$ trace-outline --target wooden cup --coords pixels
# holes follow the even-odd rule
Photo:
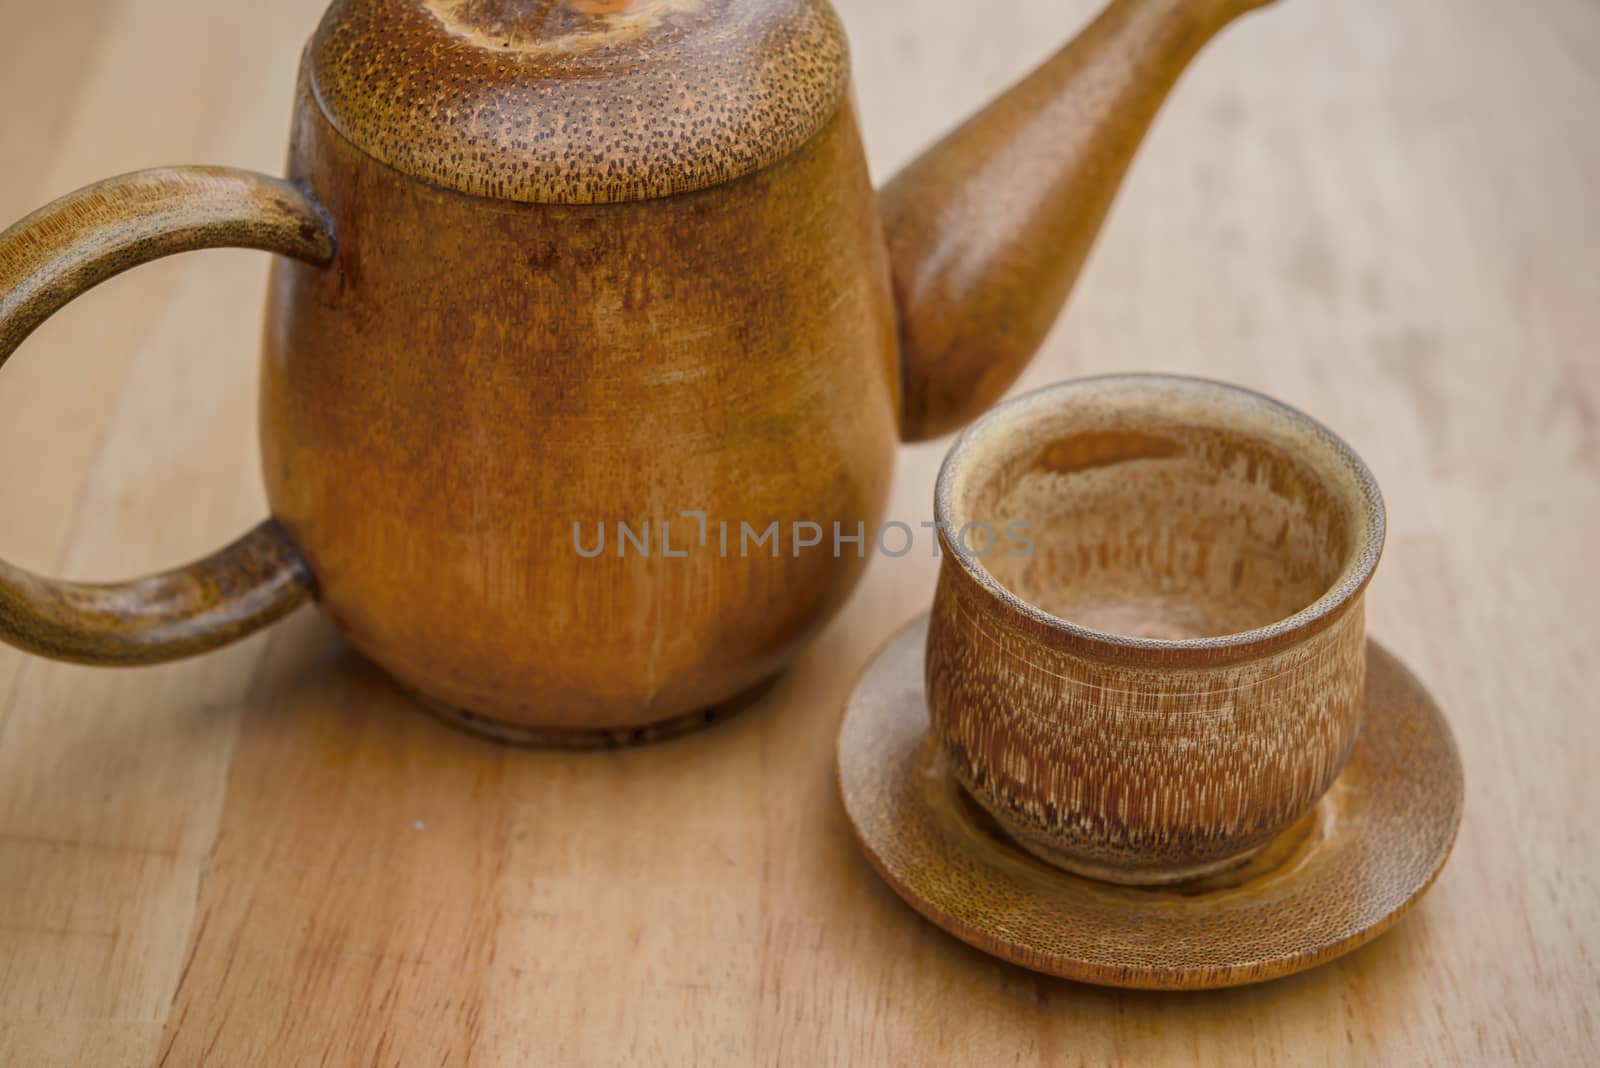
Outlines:
[[[1360,728],[1365,667],[1364,591],[1382,552],[1386,514],[1370,470],[1346,444],[1312,418],[1257,393],[1200,379],[1133,374],[1090,379],[1045,388],[996,408],[963,433],[941,467],[934,504],[944,556],[931,617],[925,673],[933,727],[963,787],[1020,845],[1051,864],[1119,884],[1159,884],[1206,875],[1241,862],[1303,816],[1340,774]]]

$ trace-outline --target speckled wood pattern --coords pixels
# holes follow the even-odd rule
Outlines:
[[[926,680],[931,719],[960,782],[1016,841],[1048,862],[1096,878],[1144,885],[1182,881],[1230,867],[1299,821],[1339,775],[1359,729],[1366,657],[1364,591],[1381,555],[1386,521],[1377,481],[1352,449],[1310,416],[1258,393],[1216,381],[1160,374],[1119,374],[1057,383],[998,405],[963,432],[942,466],[934,500],[944,554],[931,611]],[[997,531],[1026,526],[1033,549],[979,553],[953,534],[979,524]]]
[[[1306,816],[1241,868],[1196,882],[1163,888],[1128,887],[1096,882],[1052,868],[1011,843],[957,785],[929,732],[922,674],[928,619],[923,615],[900,632],[870,663],[848,704],[838,742],[839,782],[848,817],[872,866],[905,900],[934,923],[979,949],[1037,971],[1097,984],[1152,989],[1204,989],[1263,981],[1300,971],[1349,952],[1386,931],[1428,889],[1450,855],[1463,810],[1463,776],[1455,742],[1442,713],[1419,681],[1393,655],[1369,641],[1364,724],[1350,760],[1334,786]]]
[[[809,140],[839,109],[849,78],[846,40],[831,7],[818,0],[335,0],[308,47],[306,64],[318,102],[335,128],[356,146],[407,174],[456,191],[525,203],[614,203],[677,194],[726,182],[784,158]]]

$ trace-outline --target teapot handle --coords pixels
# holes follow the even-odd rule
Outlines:
[[[35,328],[76,296],[124,270],[176,252],[223,247],[258,248],[324,267],[333,260],[334,238],[330,221],[311,196],[288,182],[247,171],[216,167],[176,167],[143,171],[105,180],[56,200],[0,234],[0,366]],[[0,640],[46,657],[92,664],[146,664],[179,658],[230,643],[280,618],[316,594],[310,566],[276,520],[269,518],[239,539],[206,558],[168,572],[121,583],[91,584],[42,578],[0,560]]]

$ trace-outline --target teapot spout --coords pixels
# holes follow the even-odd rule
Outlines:
[[[939,436],[960,426],[1001,397],[1039,347],[1069,296],[1139,144],[1172,86],[1201,47],[1230,20],[1272,0],[1114,0],[1081,35],[895,176],[880,193],[899,317],[903,384],[902,438],[911,441]]]

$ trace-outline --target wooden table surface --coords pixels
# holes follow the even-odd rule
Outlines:
[[[935,560],[879,558],[847,609],[762,705],[713,731],[638,751],[567,755],[502,748],[435,723],[395,690],[310,609],[239,647],[174,666],[117,672],[51,664],[0,648],[0,1064],[599,1064],[1593,1064],[1600,1041],[1600,624],[1600,5],[1588,0],[1291,0],[1229,31],[1186,79],[1154,130],[1070,309],[1023,387],[1086,373],[1142,368],[1209,374],[1269,391],[1332,424],[1366,456],[1387,493],[1391,536],[1369,603],[1371,629],[1433,687],[1458,733],[1469,799],[1456,855],[1425,903],[1394,932],[1331,967],[1259,987],[1202,995],[1123,994],[1040,977],[981,956],[920,919],[877,880],[854,849],[833,785],[832,743],[845,695],[871,650],[930,601]],[[114,579],[187,560],[242,530],[264,512],[252,425],[264,255],[217,251],[147,266],[92,293],[40,330],[0,376],[0,553],[33,570]],[[280,168],[295,64],[322,0],[0,0],[0,224],[104,175],[174,161]],[[879,176],[1043,54],[1089,16],[1090,0],[847,0],[859,99]],[[940,442],[903,451],[891,510],[913,524],[929,515]]]

